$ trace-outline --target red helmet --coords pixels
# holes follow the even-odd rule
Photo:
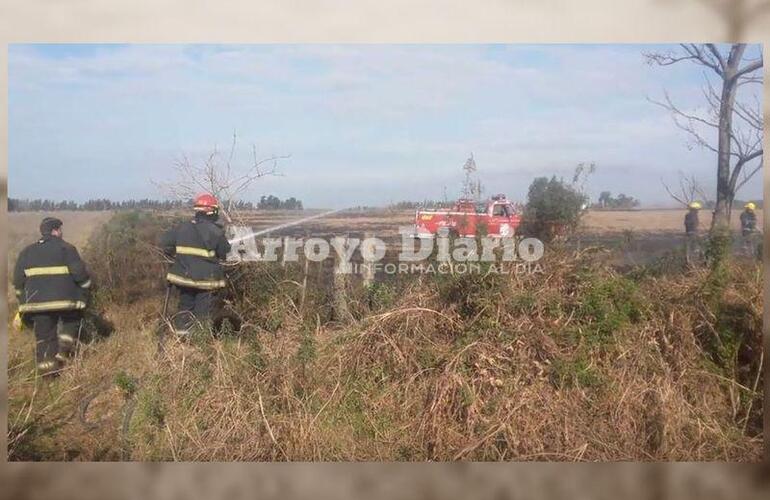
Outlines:
[[[206,193],[197,196],[194,201],[194,210],[197,211],[203,212],[207,214],[212,214],[218,211],[218,201],[213,195]]]

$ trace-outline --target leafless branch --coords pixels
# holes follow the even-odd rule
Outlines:
[[[707,49],[711,52],[718,62],[721,73],[723,73],[725,68],[726,63],[721,53],[717,49],[714,44],[706,44]]]
[[[203,161],[197,164],[184,154],[174,164],[175,177],[172,181],[156,183],[164,192],[177,199],[185,201],[192,200],[199,192],[208,192],[218,198],[222,204],[220,210],[224,218],[229,222],[240,220],[241,216],[237,211],[236,204],[247,189],[257,180],[266,176],[279,175],[278,168],[279,161],[291,156],[274,156],[258,159],[256,146],[252,146],[253,162],[244,169],[239,169],[233,164],[237,142],[237,137],[234,132],[231,146],[226,158],[222,161],[221,155],[216,147]]]
[[[735,114],[747,123],[753,130],[763,131],[763,118],[760,105],[757,98],[751,107],[742,102],[736,101],[734,110]]]
[[[711,54],[706,53],[701,47],[696,44],[680,44],[685,54],[683,55],[676,55],[670,52],[665,54],[657,53],[643,53],[649,64],[656,64],[662,66],[668,66],[683,61],[692,61],[708,67],[721,76],[723,74],[721,60],[717,59]]]
[[[735,74],[733,78],[737,80],[738,79],[755,71],[763,67],[763,62],[762,58],[748,64],[742,68]]]
[[[745,75],[738,81],[737,85],[741,86],[752,83],[763,84],[763,78],[761,74],[757,75]]]
[[[678,171],[678,191],[674,192],[661,178],[661,182],[671,198],[685,206],[694,201],[700,199],[706,202],[710,201],[705,191],[695,175],[687,176],[683,171]]]
[[[758,172],[762,169],[763,163],[763,151],[761,148],[755,151],[738,161],[733,169],[730,181],[731,188],[733,193],[737,192],[745,184]],[[748,163],[757,158],[760,158],[758,165],[752,169],[745,172],[743,171],[743,167]]]
[[[697,129],[696,124],[700,124],[714,129],[718,128],[718,124],[700,116],[690,113],[686,113],[676,106],[671,100],[667,92],[664,92],[665,102],[663,102],[648,98],[649,101],[669,111],[676,126],[689,134],[696,144],[709,150],[715,153],[719,151],[703,136],[702,132]]]
[[[753,176],[763,168],[763,158],[761,158],[757,166],[752,169],[747,171],[743,173],[741,180],[736,183],[735,190],[736,192],[742,188]]]

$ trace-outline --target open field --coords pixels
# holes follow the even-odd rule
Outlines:
[[[592,245],[623,246],[623,252],[613,254],[612,261],[615,265],[625,267],[650,262],[682,249],[685,241],[683,225],[684,210],[655,209],[649,210],[588,211],[583,218],[577,232],[568,243],[573,249]],[[359,237],[369,234],[385,240],[391,250],[398,250],[400,246],[399,227],[412,228],[415,210],[370,209],[366,210],[348,210],[310,221],[306,223],[277,230],[265,236],[321,237],[326,238],[344,235]],[[258,231],[323,211],[309,211],[301,214],[294,212],[253,212],[244,214],[243,222]],[[735,235],[734,251],[740,251],[740,231],[739,210],[731,218],[731,227]],[[704,211],[701,215],[701,231],[705,236],[710,222],[710,214]],[[762,213],[758,212],[758,229],[763,227]]]
[[[34,212],[13,212],[8,214],[9,230],[9,241],[17,247],[21,247],[34,241],[39,235],[38,227],[43,217],[50,216],[55,216],[63,221],[64,238],[76,246],[83,246],[94,229],[111,217],[112,212],[106,211],[57,211],[52,213]]]
[[[578,233],[571,244],[577,247],[596,244],[624,246],[624,253],[613,256],[613,262],[618,265],[625,266],[651,261],[682,248],[684,244],[683,225],[684,210],[657,209],[651,210],[588,211],[581,222]],[[400,248],[399,227],[412,227],[415,210],[369,209],[360,210],[350,209],[261,235],[265,237],[292,236],[297,237],[318,237],[327,238],[343,235],[358,237],[370,234],[386,241],[392,250]],[[111,216],[110,212],[64,212],[55,212],[64,222],[65,239],[82,249],[91,233]],[[12,267],[19,250],[37,238],[39,222],[44,213],[8,213],[9,229],[9,271]],[[259,231],[327,212],[327,210],[309,210],[299,211],[279,210],[244,212],[238,222]],[[736,234],[741,230],[737,212],[732,216],[731,225]],[[705,211],[700,215],[703,232],[707,229],[710,215]],[[763,228],[763,214],[758,212],[758,227]]]
[[[338,234],[372,232],[375,236],[387,238],[398,236],[398,227],[412,225],[414,218],[414,210],[371,209],[367,210],[347,210],[276,232],[277,235],[290,234],[295,235],[326,236]],[[672,233],[679,234],[683,232],[684,210],[590,211],[584,217],[581,224],[581,231],[587,234],[598,235],[620,233],[627,230],[642,234],[649,233]],[[64,223],[65,239],[79,247],[84,245],[92,231],[111,216],[110,212],[65,212],[54,212]],[[23,246],[32,242],[38,235],[38,225],[45,213],[8,213],[9,231],[9,255],[17,253]],[[244,213],[244,222],[256,230],[261,230],[324,212],[324,210],[306,210],[302,211],[256,211]],[[738,232],[740,225],[737,211],[732,218],[732,228]],[[708,225],[709,214],[703,210],[701,224],[705,229]],[[763,215],[761,210],[758,214],[758,227],[763,228]]]
[[[685,210],[679,209],[657,209],[655,210],[602,211],[589,210],[582,222],[582,227],[584,231],[595,234],[622,232],[628,230],[638,233],[682,233]],[[710,223],[711,215],[708,210],[702,210],[699,218],[702,229],[706,230]],[[734,209],[731,219],[731,227],[735,232],[740,230],[739,216],[741,208]],[[757,210],[758,228],[763,228],[763,213]]]
[[[318,219],[277,233],[284,234],[323,236],[348,232],[372,232],[376,235],[386,238],[397,236],[398,227],[413,225],[415,210],[370,209],[370,210],[349,210]],[[652,210],[629,210],[605,211],[589,210],[581,221],[580,232],[590,235],[618,234],[627,230],[639,234],[683,234],[683,221],[686,210],[668,209],[654,209]],[[258,230],[308,216],[322,211],[286,212],[257,212],[245,213],[244,221]],[[700,216],[702,229],[706,230],[710,222],[710,214],[705,209]],[[732,230],[740,231],[739,210],[734,212],[731,222]],[[758,227],[763,227],[762,212],[758,211]]]

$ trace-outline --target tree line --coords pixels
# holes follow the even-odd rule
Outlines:
[[[640,201],[632,196],[628,196],[623,193],[618,194],[617,196],[613,196],[610,191],[602,191],[598,198],[598,202],[594,204],[592,208],[609,209],[629,209],[637,207],[640,205]]]
[[[115,201],[108,199],[93,199],[82,202],[67,200],[58,201],[47,199],[27,199],[9,198],[7,207],[9,212],[45,211],[59,211],[63,210],[76,211],[112,211],[145,209],[150,210],[169,210],[190,208],[194,201],[146,199]],[[255,208],[253,202],[237,201],[232,206],[239,210],[251,210]]]
[[[262,195],[257,205],[257,209],[268,210],[303,210],[303,202],[293,197],[283,200],[273,195]]]

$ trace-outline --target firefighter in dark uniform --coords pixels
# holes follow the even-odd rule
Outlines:
[[[162,236],[160,244],[165,254],[175,259],[166,276],[169,283],[177,287],[179,291],[179,312],[174,316],[173,323],[176,333],[183,336],[190,334],[194,326],[198,325],[205,331],[211,324],[217,290],[225,287],[224,271],[221,263],[230,251],[230,245],[221,226],[216,223],[219,211],[217,199],[208,193],[196,197],[194,207],[195,215],[193,219],[176,226]]]
[[[743,236],[746,237],[755,232],[757,219],[755,211],[756,210],[756,206],[753,202],[745,203],[744,210],[740,216],[741,227]]]
[[[701,203],[694,201],[688,204],[688,211],[685,216],[684,220],[686,240],[685,247],[685,254],[687,264],[692,263],[694,255],[698,250],[698,228],[699,224],[698,213],[701,208]]]
[[[36,360],[38,373],[45,376],[55,375],[69,356],[73,355],[79,339],[83,315],[91,282],[85,265],[75,247],[62,239],[62,220],[46,216],[40,226],[41,238],[35,243],[24,248],[18,257],[14,271],[13,282],[19,304],[19,311],[25,324],[33,324],[36,341]]]
[[[741,227],[743,242],[743,252],[750,256],[754,256],[756,252],[755,236],[757,233],[756,223],[757,225],[756,206],[752,201],[744,205],[744,211],[741,213],[740,218]]]

